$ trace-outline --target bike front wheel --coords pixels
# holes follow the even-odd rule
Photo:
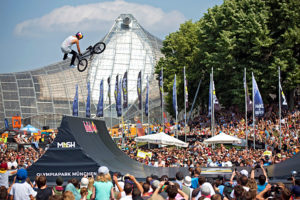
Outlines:
[[[77,68],[79,72],[82,72],[86,70],[88,63],[87,59],[83,58],[84,59],[81,59],[78,61]]]
[[[93,48],[93,52],[97,54],[98,54],[102,53],[105,49],[106,47],[105,43],[101,42],[99,42],[95,44]]]

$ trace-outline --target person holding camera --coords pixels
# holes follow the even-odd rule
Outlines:
[[[266,172],[263,166],[263,164],[259,164],[261,165],[256,165],[254,169],[253,167],[251,173],[250,178],[254,179],[255,177],[255,170],[257,169],[261,169],[263,173],[263,175],[259,175],[258,179],[257,188],[257,192],[258,194],[263,191],[266,187],[268,183],[268,177]]]
[[[283,183],[278,183],[272,186],[269,184],[267,185],[265,189],[256,196],[256,199],[260,200],[269,199],[281,199],[286,200],[290,199],[290,198],[292,194],[288,188],[287,189]]]
[[[189,199],[188,194],[187,196],[184,192],[174,185],[174,183],[170,181],[161,181],[160,183],[154,192],[152,196],[153,198],[157,196],[158,196],[159,192],[162,188],[166,188],[166,191],[168,195],[168,198],[166,199],[171,200],[182,199],[187,200]],[[180,196],[182,197],[179,197]]]
[[[117,199],[124,200],[132,200],[132,196],[133,188],[135,187],[139,190],[142,195],[144,191],[142,185],[137,181],[133,175],[126,174],[123,179],[124,179],[124,188],[121,188],[118,182],[117,176],[113,176],[113,179],[120,192],[119,193],[117,196]]]
[[[293,177],[292,175],[292,179],[293,187],[291,189],[292,195],[294,199],[300,199],[300,179],[295,179],[294,175]]]

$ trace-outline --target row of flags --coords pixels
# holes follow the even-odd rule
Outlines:
[[[128,75],[126,70],[122,80],[122,76],[119,81],[119,75],[116,76],[115,89],[114,94],[116,105],[116,109],[118,117],[122,117],[122,109],[128,108]],[[256,81],[252,72],[252,86],[253,90],[252,93],[254,96],[254,112],[255,116],[260,117],[264,115],[264,106],[262,98]],[[211,75],[209,91],[208,116],[212,115],[211,114],[212,106],[211,100],[213,102],[215,111],[220,111],[220,105],[216,94],[213,76]],[[100,82],[100,90],[99,99],[97,107],[97,117],[103,117],[104,113],[104,84],[102,79]],[[140,71],[137,78],[137,84],[138,106],[141,111],[142,107],[142,76]],[[173,107],[176,118],[178,114],[177,95],[176,73],[174,77],[173,88]],[[243,79],[247,103],[247,111],[251,111],[253,107],[253,103],[250,99],[245,75]],[[145,108],[145,113],[147,117],[149,114],[149,79],[147,75],[146,93]],[[73,116],[78,116],[78,85],[76,85],[76,90],[74,99],[73,104]],[[90,81],[87,84],[87,91],[88,91],[86,107],[86,117],[91,117],[90,108]],[[162,70],[159,74],[159,82],[158,80],[160,94],[161,106],[163,105],[163,74]],[[184,67],[184,98],[185,106],[188,107],[188,96],[187,81]],[[282,90],[280,82],[279,81],[279,85],[281,97],[281,106],[287,108],[287,102],[284,94]],[[109,103],[111,106],[111,98],[110,94],[111,86],[111,77],[108,77],[107,81],[108,87],[108,95]],[[122,98],[123,100],[123,107],[122,104]]]
[[[128,106],[128,79],[127,70],[124,74],[123,79],[117,75],[116,78],[114,94],[116,105],[117,116],[120,117],[122,116],[122,109],[126,109]],[[99,117],[103,117],[104,115],[104,87],[103,78],[100,82],[100,88],[99,99],[97,107],[97,111],[96,116]],[[138,75],[137,86],[137,91],[139,102],[139,109],[142,109],[142,91],[141,93],[142,88],[141,71],[140,71]],[[76,90],[74,99],[73,104],[73,110],[72,115],[74,116],[78,116],[78,85],[76,85]],[[88,91],[86,107],[86,117],[90,117],[91,116],[90,111],[90,82],[88,82],[87,85],[87,91]],[[145,113],[147,117],[149,113],[149,80],[147,75],[147,88],[146,92]],[[108,87],[108,95],[109,105],[111,105],[111,77],[108,77],[107,81]],[[122,104],[122,99],[123,101],[123,107]]]

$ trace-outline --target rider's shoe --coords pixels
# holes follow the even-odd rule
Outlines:
[[[70,68],[75,68],[77,66],[74,65],[70,65]]]

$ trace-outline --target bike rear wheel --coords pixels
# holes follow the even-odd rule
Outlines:
[[[88,63],[87,59],[83,58],[83,59],[78,60],[77,68],[79,72],[82,72],[86,70]]]
[[[101,53],[105,50],[106,46],[105,43],[101,42],[99,42],[95,44],[93,48],[93,52],[96,54],[100,54]]]

